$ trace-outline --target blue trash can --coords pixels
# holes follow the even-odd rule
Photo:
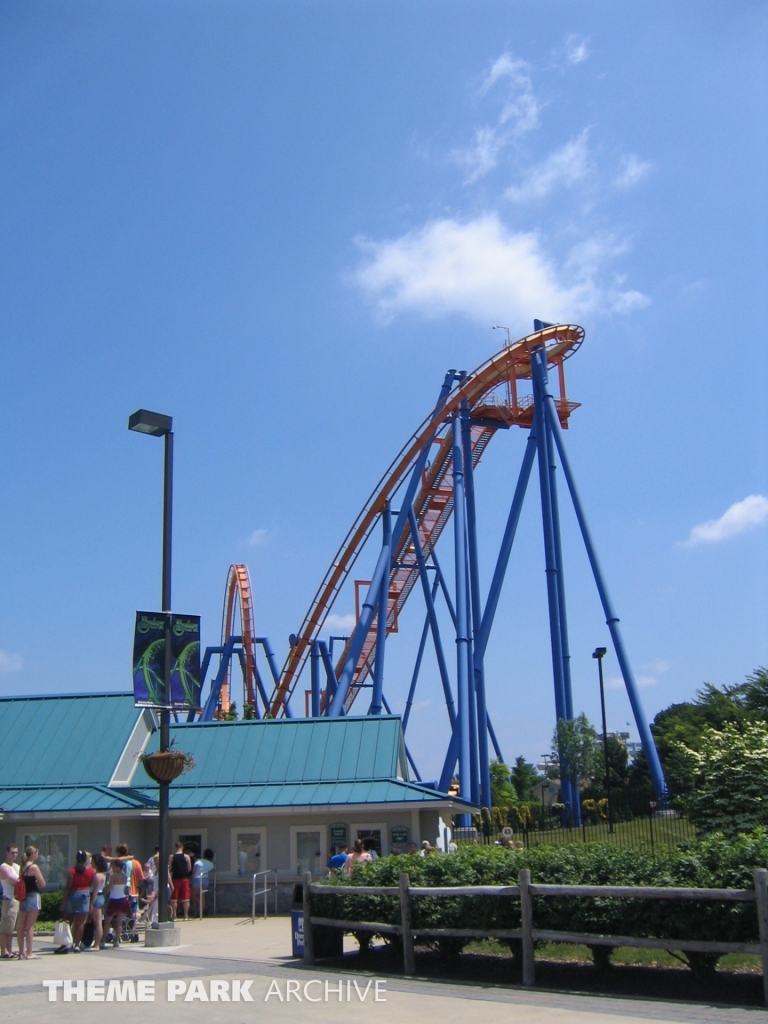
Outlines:
[[[298,911],[292,910],[291,914],[292,922],[292,946],[293,956],[299,958],[303,958],[304,954],[304,926],[303,911]]]
[[[299,958],[303,958],[304,954],[304,930],[303,907],[303,888],[301,884],[295,884],[293,891],[293,897],[291,909],[292,935],[292,948],[293,956]]]

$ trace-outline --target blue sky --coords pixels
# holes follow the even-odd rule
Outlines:
[[[583,405],[571,418],[569,449],[649,717],[710,681],[726,685],[766,662],[768,518],[766,303],[766,7],[758,3],[269,3],[9,3],[0,14],[2,400],[0,404],[0,690],[2,694],[123,688],[129,685],[132,612],[159,604],[162,445],[126,431],[127,414],[141,406],[173,414],[176,433],[174,607],[202,614],[205,642],[216,643],[229,563],[248,562],[256,591],[257,630],[270,635],[280,661],[339,542],[382,471],[431,406],[448,366],[472,369],[502,345],[495,322],[526,334],[534,317],[581,323],[587,340],[568,365],[569,393]],[[488,657],[489,703],[507,760],[548,750],[554,718],[538,496],[531,490]],[[571,514],[562,503],[576,708],[598,718],[593,648],[609,640]],[[525,439],[521,430],[497,436],[478,470],[483,581],[489,580]],[[438,773],[447,732],[432,658],[426,669],[409,732],[424,777]],[[416,595],[387,654],[387,696],[401,708],[424,611]],[[609,689],[609,724],[622,728],[631,715],[623,692]],[[334,610],[342,623],[355,606],[348,589]],[[376,552],[366,551],[355,575],[369,577]]]

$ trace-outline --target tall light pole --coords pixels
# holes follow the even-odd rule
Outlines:
[[[608,807],[609,833],[614,833],[613,822],[609,771],[608,739],[607,735],[606,714],[604,692],[604,685],[602,660],[608,651],[605,647],[598,647],[593,653],[592,657],[598,661],[602,722],[606,788]]]
[[[172,644],[170,615],[171,609],[172,522],[173,472],[173,438],[172,417],[140,409],[129,417],[128,426],[129,430],[164,438],[164,481],[162,567],[162,611],[165,616],[164,705],[160,710],[160,752],[168,751],[169,745],[171,691],[171,648]],[[159,850],[158,919],[160,924],[168,923],[168,868],[170,853],[169,830],[169,782],[160,781],[159,786]]]

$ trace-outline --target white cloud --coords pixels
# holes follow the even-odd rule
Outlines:
[[[616,188],[624,190],[631,188],[647,177],[654,165],[647,161],[643,161],[633,154],[631,154],[623,158],[622,163],[622,170],[613,183]]]
[[[268,535],[268,530],[264,528],[257,528],[250,536],[247,542],[249,546],[256,547],[263,546],[267,543]]]
[[[649,675],[637,675],[636,681],[639,688],[648,688],[657,685],[658,680],[655,676]]]
[[[684,546],[693,546],[702,543],[716,543],[730,538],[762,524],[768,519],[768,498],[761,495],[751,495],[731,505],[719,519],[707,521],[692,528],[688,539],[684,542]]]
[[[21,655],[17,653],[11,653],[4,650],[0,649],[0,673],[8,673],[20,671],[23,666],[23,661]]]
[[[645,671],[635,676],[635,680],[639,688],[644,689],[658,685],[658,676],[663,674],[668,671],[670,667],[670,663],[663,659],[657,659],[644,666]],[[620,676],[615,676],[607,679],[605,684],[607,689],[612,690],[619,690],[624,689],[624,679]]]
[[[355,270],[351,280],[376,303],[380,315],[388,320],[398,313],[415,313],[429,320],[457,313],[485,324],[500,317],[516,328],[527,330],[533,317],[567,321],[597,307],[621,312],[648,302],[640,293],[602,287],[597,279],[601,265],[624,248],[610,238],[594,238],[571,251],[562,270],[545,254],[537,233],[509,232],[495,213],[490,213],[464,223],[450,218],[434,221],[395,240],[380,242],[357,240],[369,259]]]
[[[591,54],[587,47],[588,38],[576,34],[572,34],[567,37],[565,44],[565,54],[567,62],[571,65],[576,65],[588,60]]]
[[[541,163],[530,169],[525,175],[520,185],[512,186],[506,190],[505,197],[517,203],[524,203],[543,199],[556,189],[563,187],[569,188],[582,181],[589,176],[592,170],[587,141],[588,129],[585,129],[579,136],[551,154]]]
[[[502,150],[513,142],[538,126],[541,106],[534,92],[526,63],[513,57],[508,53],[504,53],[493,63],[480,88],[479,95],[484,96],[501,80],[506,83],[506,95],[496,122],[492,125],[485,125],[475,130],[474,141],[468,148],[456,150],[452,155],[453,159],[466,170],[465,184],[472,184],[495,168]]]
[[[354,613],[349,613],[345,615],[339,615],[335,613],[330,613],[325,620],[322,630],[325,633],[334,633],[344,635],[350,634],[354,628],[356,621]]]

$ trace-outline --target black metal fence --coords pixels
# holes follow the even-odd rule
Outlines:
[[[562,845],[581,842],[599,842],[634,848],[652,848],[696,839],[696,829],[686,818],[673,810],[657,810],[612,824],[601,818],[584,819],[582,824],[564,823],[561,814],[539,814],[537,822],[521,827],[515,827],[511,838],[499,828],[487,823],[474,830],[457,830],[456,837],[459,844],[472,843],[483,845],[518,843],[527,848],[539,845]]]

